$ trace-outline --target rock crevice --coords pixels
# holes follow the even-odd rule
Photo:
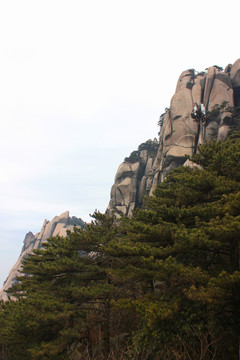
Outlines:
[[[108,207],[108,213],[114,212],[123,214],[129,216],[135,208],[141,206],[143,201],[144,195],[152,195],[157,185],[164,180],[164,179],[171,170],[181,165],[188,164],[186,155],[190,156],[196,152],[197,145],[212,140],[225,140],[228,134],[229,128],[229,121],[231,114],[226,111],[219,111],[214,117],[198,122],[193,119],[192,115],[194,108],[203,109],[206,114],[213,112],[215,108],[225,102],[230,108],[240,106],[240,58],[233,65],[229,64],[224,71],[218,66],[209,67],[206,72],[197,73],[194,69],[183,71],[178,80],[175,93],[172,98],[170,103],[170,107],[160,118],[160,126],[159,141],[155,140],[155,147],[151,146],[154,142],[150,140],[140,146],[138,150],[133,152],[119,167],[111,191],[111,198]],[[144,148],[144,155],[140,150]]]

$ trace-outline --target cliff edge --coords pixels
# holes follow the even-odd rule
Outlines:
[[[229,64],[224,70],[216,65],[210,67],[203,72],[197,72],[193,69],[183,71],[178,80],[175,92],[170,102],[170,106],[160,117],[159,123],[160,127],[159,140],[149,140],[145,143],[140,145],[139,149],[131,154],[118,168],[111,191],[111,198],[108,207],[108,211],[130,216],[133,210],[141,206],[143,197],[153,193],[157,185],[164,180],[169,171],[179,166],[186,164],[186,155],[190,156],[195,153],[198,145],[213,140],[226,140],[230,126],[231,113],[226,109],[240,107],[240,58],[233,65]],[[226,107],[218,108],[225,103]],[[210,115],[214,112],[214,117]]]
[[[69,216],[69,211],[67,211],[58,216],[54,217],[52,221],[45,219],[41,231],[35,235],[31,232],[28,232],[25,237],[20,255],[17,261],[10,271],[9,275],[0,291],[0,300],[8,301],[8,295],[6,292],[6,290],[16,283],[16,276],[22,275],[20,272],[22,267],[21,264],[23,259],[35,249],[41,248],[43,243],[47,241],[48,238],[55,236],[61,236],[65,237],[67,234],[67,230],[72,231],[75,226],[83,226],[84,222],[78,218]]]

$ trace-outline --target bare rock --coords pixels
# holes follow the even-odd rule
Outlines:
[[[67,236],[67,231],[73,231],[74,225],[80,226],[84,224],[82,220],[74,217],[72,218],[69,217],[69,212],[67,211],[60,215],[59,217],[57,216],[51,221],[45,219],[41,231],[35,235],[31,232],[27,233],[25,237],[23,247],[20,255],[16,263],[12,268],[9,273],[9,275],[0,291],[0,300],[7,301],[9,296],[5,291],[16,283],[16,276],[21,276],[22,262],[27,255],[31,254],[32,250],[41,248],[42,244],[47,241],[47,239],[53,236]]]
[[[217,72],[214,79],[211,92],[209,98],[209,103],[208,110],[211,111],[214,107],[216,105],[221,105],[224,101],[228,103],[229,106],[234,106],[233,99],[233,91],[231,82],[229,77],[228,74],[221,72]]]
[[[230,72],[230,77],[233,88],[236,88],[240,86],[240,57],[232,66]]]
[[[237,108],[238,107],[240,106],[240,59],[238,59],[232,66],[230,72],[230,78],[232,83],[234,94],[234,104]]]
[[[198,145],[212,140],[225,140],[228,135],[230,118],[231,114],[225,110],[214,112],[214,116],[211,117],[211,113],[225,102],[229,107],[240,106],[240,58],[233,65],[229,64],[223,72],[220,67],[216,66],[209,67],[207,72],[196,73],[193,69],[187,70],[182,72],[178,80],[175,93],[171,100],[170,107],[160,118],[161,127],[159,135],[159,141],[153,153],[148,149],[142,148],[132,153],[119,168],[115,180],[111,193],[111,199],[108,208],[108,212],[121,210],[126,215],[130,215],[130,203],[131,205],[131,210],[141,205],[145,195],[152,195],[157,185],[164,180],[169,172],[180,165],[190,166],[190,162],[186,160],[186,155],[190,156],[196,152]],[[201,120],[193,118],[194,108],[201,109],[202,115]]]
[[[195,163],[188,159],[187,159],[183,165],[185,167],[189,167],[193,169],[201,169],[203,168],[199,165]]]
[[[153,160],[156,156],[158,147],[158,142],[156,139],[152,140],[148,140],[139,146],[138,150],[133,152],[119,167],[116,174],[114,183],[111,189],[111,196],[107,211],[110,213],[114,212],[120,214],[131,216],[133,210],[142,203],[144,195],[151,190],[146,190],[147,179],[152,179],[153,175],[152,168]]]
[[[60,223],[64,223],[67,224],[69,217],[69,211],[65,211],[67,212],[62,213],[59,218],[58,222]]]
[[[206,77],[205,87],[204,91],[203,104],[204,104],[206,109],[208,109],[208,105],[209,99],[213,84],[215,76],[216,70],[216,68],[214,67],[210,67],[208,70]]]
[[[203,76],[197,76],[194,84],[192,88],[192,97],[193,103],[194,105],[198,105],[201,104],[202,100],[203,93],[205,82],[205,77]]]
[[[34,234],[32,232],[28,232],[25,237],[23,247],[21,253],[25,251],[25,249],[27,249],[30,245],[30,244],[34,242],[35,238]]]

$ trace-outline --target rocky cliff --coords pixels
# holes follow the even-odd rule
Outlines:
[[[224,102],[231,108],[240,106],[240,58],[232,65],[228,64],[224,70],[216,65],[209,68],[204,72],[197,73],[194,69],[185,70],[179,77],[174,95],[171,100],[170,106],[160,117],[159,123],[160,127],[159,139],[149,140],[139,146],[138,150],[131,153],[118,168],[111,191],[111,197],[108,207],[109,214],[113,211],[130,216],[135,208],[141,206],[144,196],[151,195],[158,184],[163,181],[170,170],[182,165],[191,165],[185,155],[192,155],[196,150],[198,145],[211,140],[223,140],[227,137],[230,125],[230,119],[231,113],[225,108],[219,109],[218,106]],[[7,300],[6,290],[14,283],[21,267],[21,260],[34,249],[40,248],[43,242],[52,236],[66,236],[66,230],[73,230],[73,225],[82,226],[83,221],[74,217],[69,217],[69,212],[65,212],[51,221],[45,220],[41,231],[35,235],[30,232],[26,235],[21,253],[17,262],[11,270],[0,294],[0,299]]]
[[[227,137],[230,125],[230,119],[231,113],[226,109],[240,106],[240,58],[232,65],[230,64],[226,66],[225,70],[216,65],[208,68],[203,72],[197,72],[193,69],[185,70],[180,76],[178,80],[175,92],[171,100],[170,106],[160,117],[159,125],[161,126],[159,136],[159,141],[155,140],[153,141],[149,140],[145,143],[140,145],[139,149],[131,154],[118,168],[114,184],[111,190],[111,198],[108,207],[108,213],[113,211],[129,216],[135,208],[141,205],[144,195],[152,194],[157,185],[164,180],[169,171],[179,166],[191,163],[186,159],[186,155],[191,155],[195,152],[199,144],[212,140],[223,140]],[[225,103],[225,108],[218,108]]]
[[[0,300],[6,301],[8,298],[6,291],[9,288],[16,282],[16,278],[20,273],[22,260],[29,254],[31,253],[33,249],[37,249],[41,248],[42,244],[50,237],[55,236],[61,236],[65,237],[67,234],[67,230],[73,231],[74,225],[79,226],[83,226],[84,222],[80,219],[75,217],[69,217],[69,211],[67,211],[58,216],[54,217],[52,221],[46,219],[43,224],[41,231],[35,235],[31,232],[28,232],[25,237],[20,255],[16,263],[12,268],[9,273],[9,275],[5,282],[3,287],[0,291]]]

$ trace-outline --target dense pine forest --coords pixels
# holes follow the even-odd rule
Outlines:
[[[198,167],[181,167],[170,173],[165,181],[157,187],[154,196],[146,198],[143,207],[135,211],[131,218],[111,216],[95,212],[91,223],[68,234],[67,238],[56,237],[49,239],[41,250],[36,250],[24,260],[23,273],[18,283],[8,291],[14,300],[1,304],[0,315],[0,360],[94,360],[201,360],[239,360],[240,310],[240,239],[240,132],[234,132],[223,142],[211,142],[200,146],[197,153],[191,159]]]

